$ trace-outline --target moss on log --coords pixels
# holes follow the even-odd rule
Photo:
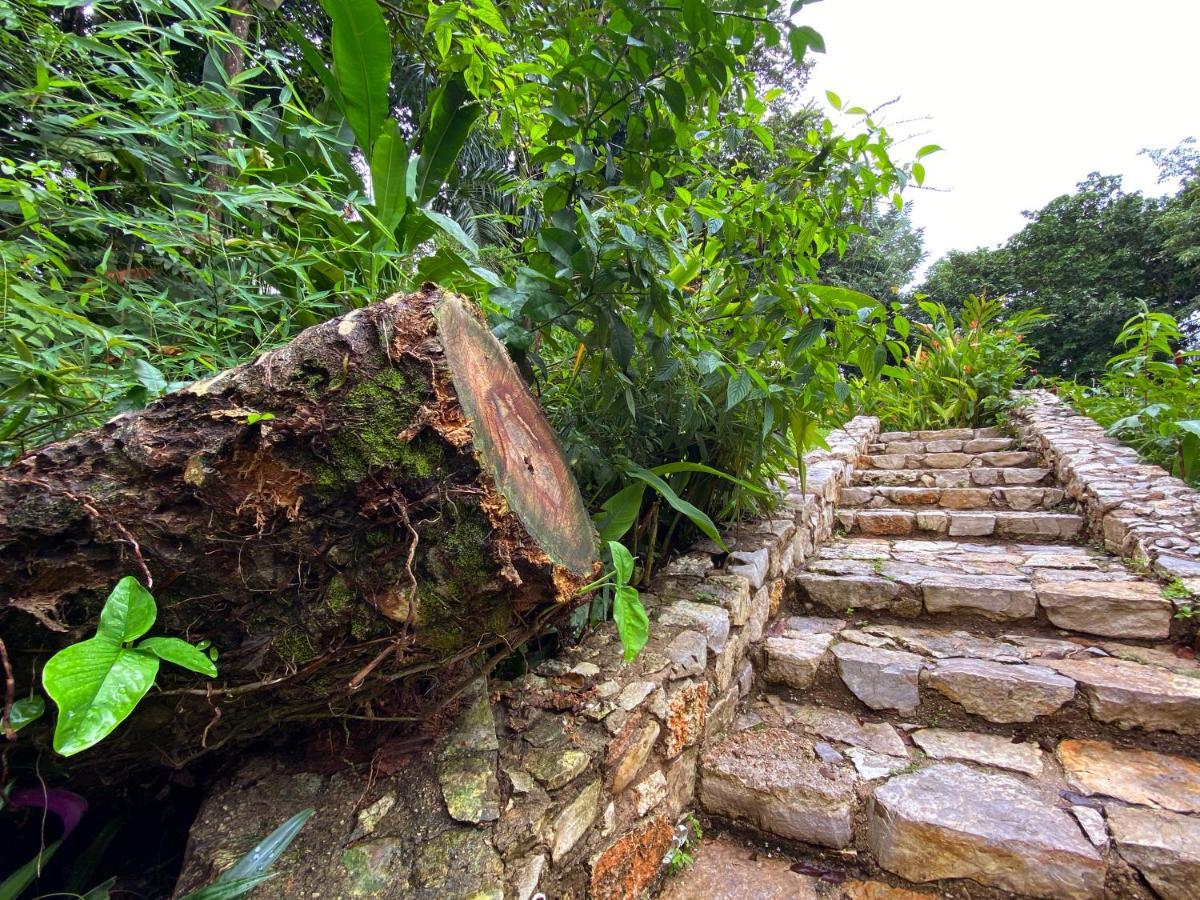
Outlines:
[[[52,652],[91,633],[106,592],[125,574],[151,579],[161,614],[154,633],[210,640],[220,649],[220,676],[210,688],[189,674],[166,674],[132,719],[93,754],[179,764],[205,749],[255,737],[283,722],[330,715],[419,713],[419,704],[445,694],[452,677],[411,688],[412,679],[518,640],[566,609],[596,570],[596,536],[554,434],[509,358],[469,302],[428,285],[419,293],[387,300],[307,330],[288,345],[80,435],[27,454],[0,472],[0,625],[23,689]]]

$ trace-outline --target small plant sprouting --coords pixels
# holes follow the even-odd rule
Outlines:
[[[55,751],[68,757],[96,745],[125,720],[153,685],[162,659],[208,677],[216,677],[216,649],[206,642],[196,646],[175,637],[148,637],[135,644],[153,625],[158,615],[154,598],[134,577],[121,578],[102,608],[95,637],[68,646],[51,657],[42,671],[43,688],[60,709],[52,742]]]
[[[667,874],[671,876],[675,875],[692,864],[694,860],[692,852],[699,844],[703,837],[703,828],[701,823],[694,813],[689,813],[684,822],[676,828],[676,841],[666,860],[667,868]]]

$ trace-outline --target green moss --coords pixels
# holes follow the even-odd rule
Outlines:
[[[290,665],[299,665],[312,659],[318,654],[309,635],[300,628],[287,628],[275,637],[272,643],[272,649],[281,660]]]
[[[351,613],[350,627],[352,636],[358,640],[366,640],[376,636],[384,630],[382,619],[367,602],[354,604]]]
[[[346,582],[342,575],[336,575],[327,586],[324,599],[326,608],[336,614],[345,610],[351,602],[352,595]]]

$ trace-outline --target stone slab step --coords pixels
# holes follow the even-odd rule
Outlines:
[[[1069,737],[1079,728],[1114,735],[1131,730],[1165,733],[1159,743],[1179,747],[1182,755],[1200,755],[1200,746],[1189,738],[1200,733],[1200,662],[1175,656],[1169,646],[1140,647],[1110,640],[1098,644],[1070,641],[1052,631],[1034,629],[991,636],[956,629],[890,624],[873,625],[829,617],[792,617],[775,623],[763,645],[757,671],[763,684],[801,690],[801,695],[860,712],[871,710],[911,722],[935,723],[944,717],[979,727],[1026,725],[1055,738]]]
[[[871,469],[955,469],[988,467],[1011,468],[1040,466],[1041,457],[1035,452],[1015,450],[1004,451],[971,453],[965,452],[911,452],[891,454],[869,454],[859,458],[861,467]]]
[[[868,450],[870,454],[896,455],[952,452],[972,454],[997,452],[1018,449],[1017,441],[1013,438],[1001,437],[986,438],[929,440],[914,439],[910,438],[902,441],[879,442],[869,445]]]
[[[839,507],[850,509],[877,509],[916,508],[927,511],[938,508],[964,510],[1052,510],[1064,502],[1066,492],[1060,488],[1043,487],[974,486],[970,487],[906,486],[854,486],[843,488],[839,500]]]
[[[844,532],[874,535],[906,535],[918,532],[933,534],[946,534],[952,537],[1001,537],[1061,541],[1074,539],[1082,532],[1084,521],[1081,515],[1043,511],[931,509],[927,510],[839,508],[835,515]]]
[[[878,878],[878,871],[902,879],[899,887],[876,883],[870,893],[828,894],[837,897],[909,897],[893,892],[938,881],[940,896],[961,896],[954,880],[971,880],[1009,896],[1103,898],[1106,883],[1126,885],[1120,896],[1149,897],[1136,876],[1140,874],[1162,897],[1191,897],[1200,861],[1200,761],[1166,753],[1120,747],[1101,740],[1067,738],[1046,748],[1015,735],[871,722],[838,709],[761,698],[744,702],[733,733],[701,757],[698,801],[704,811],[778,838],[841,852],[816,856],[815,871],[829,870],[832,884]],[[792,847],[792,855],[812,859],[802,847]],[[811,896],[785,892],[767,897]]]
[[[900,441],[911,441],[972,440],[977,439],[1011,437],[1001,429],[994,427],[973,428],[959,428],[939,430],[926,430],[906,432],[898,431],[886,431],[879,434],[876,441],[885,444]]]
[[[854,485],[958,488],[1006,486],[1012,487],[1031,486],[1052,486],[1052,471],[1047,467],[978,467],[974,468],[935,469],[918,468],[906,469],[857,469],[854,476]]]
[[[1110,638],[1160,641],[1172,633],[1174,607],[1156,582],[1131,574],[1118,559],[1083,546],[938,540],[850,537],[828,543],[801,569],[788,573],[799,599],[839,614],[847,609],[884,611],[893,615],[913,617],[921,613],[965,615],[1000,622],[1041,618],[1056,627]]]

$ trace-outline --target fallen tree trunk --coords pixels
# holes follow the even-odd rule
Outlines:
[[[151,759],[178,765],[207,748],[259,735],[283,722],[341,714],[377,716],[419,715],[420,699],[446,695],[453,678],[411,687],[413,679],[487,650],[507,647],[571,606],[580,586],[594,577],[596,541],[587,513],[551,428],[498,342],[467,302],[427,285],[423,292],[373,305],[307,330],[288,345],[75,437],[30,453],[0,472],[0,625],[22,690],[52,652],[93,632],[103,598],[123,574],[150,582],[161,613],[154,633],[209,640],[220,650],[218,680],[210,687],[188,673],[160,675],[160,687],[106,743],[77,761]]]

